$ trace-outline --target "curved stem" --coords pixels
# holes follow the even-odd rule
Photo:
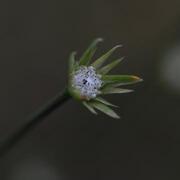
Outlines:
[[[30,131],[37,125],[47,116],[53,112],[55,110],[62,105],[69,99],[70,99],[70,94],[69,96],[68,90],[65,89],[64,91],[59,93],[54,97],[46,104],[40,108],[40,109],[35,112],[26,120],[24,124],[8,137],[0,144],[0,157],[1,157],[9,151],[14,146]]]

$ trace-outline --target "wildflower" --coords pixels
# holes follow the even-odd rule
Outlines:
[[[109,107],[117,107],[104,99],[100,96],[107,94],[124,93],[132,92],[132,90],[122,88],[118,88],[121,86],[136,83],[142,81],[139,77],[130,75],[109,75],[108,73],[121,62],[123,58],[118,59],[109,64],[104,66],[104,64],[110,56],[117,48],[121,47],[121,45],[116,46],[111,49],[106,53],[93,62],[91,63],[94,54],[97,48],[97,44],[103,40],[100,38],[95,39],[85,52],[83,54],[81,58],[77,62],[75,59],[76,52],[71,53],[69,60],[69,81],[68,90],[72,97],[79,101],[89,110],[94,114],[97,114],[96,110],[102,111],[104,113],[114,118],[118,119],[120,117]]]

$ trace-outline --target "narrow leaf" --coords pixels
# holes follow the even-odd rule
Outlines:
[[[88,103],[84,101],[83,104],[90,112],[96,115],[97,115],[97,113],[91,105],[91,104]]]
[[[93,102],[92,105],[93,107],[104,113],[113,118],[118,119],[120,118],[112,109],[105,105],[99,102]]]
[[[73,71],[75,64],[75,58],[76,52],[72,52],[70,55],[69,60],[69,72],[71,73]]]
[[[117,106],[112,104],[104,99],[100,97],[96,98],[95,101],[97,101],[106,105],[114,107],[119,107]]]
[[[128,89],[124,89],[111,87],[107,88],[107,87],[103,89],[102,88],[102,92],[101,90],[102,94],[115,94],[128,93],[133,92],[133,90]]]
[[[89,63],[93,56],[96,50],[96,47],[99,42],[102,42],[103,39],[102,38],[98,38],[96,39],[95,39],[84,53],[80,59],[79,62],[80,65],[87,65]]]
[[[96,68],[97,69],[101,67],[109,57],[117,48],[122,47],[121,45],[118,45],[114,47],[106,53],[99,58],[93,63],[92,62],[92,66]]]
[[[131,75],[104,75],[103,77],[102,75],[102,80],[104,80],[106,84],[109,83],[113,83],[113,84],[115,83],[118,84],[116,83],[121,84],[131,84],[135,83],[140,82],[143,80],[139,78],[139,77]]]
[[[99,70],[99,73],[105,75],[106,74],[119,64],[124,58],[124,57],[121,58],[103,67]]]

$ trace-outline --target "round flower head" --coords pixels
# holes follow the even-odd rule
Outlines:
[[[95,67],[90,66],[86,67],[87,66],[80,66],[80,68],[76,71],[74,73],[72,79],[72,87],[78,90],[80,94],[81,97],[83,97],[88,100],[96,97],[99,93],[99,89],[101,88],[102,84],[101,75],[97,74],[94,68]]]
[[[106,53],[90,64],[90,63],[97,48],[97,44],[103,40],[99,38],[95,40],[83,54],[79,61],[75,61],[75,51],[70,55],[69,62],[69,84],[68,88],[69,92],[73,97],[81,102],[85,107],[89,109],[92,113],[97,114],[96,109],[103,112],[108,115],[114,118],[120,118],[109,106],[117,107],[104,99],[98,96],[106,94],[115,94],[132,92],[132,90],[119,88],[121,86],[130,84],[142,81],[143,80],[136,76],[128,75],[107,75],[111,70],[120,63],[123,58],[118,59],[109,64],[104,66],[105,62],[108,58],[117,48],[121,47],[120,45],[116,46],[111,49]]]

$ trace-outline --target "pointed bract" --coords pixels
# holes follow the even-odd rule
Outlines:
[[[123,57],[119,59],[114,61],[111,63],[101,68],[98,72],[103,75],[107,74],[107,73],[117,66],[124,58],[125,57]]]
[[[75,65],[75,58],[76,52],[72,52],[70,55],[69,60],[69,72],[70,74],[73,70]]]
[[[92,66],[97,69],[101,67],[109,57],[117,48],[122,47],[121,45],[118,45],[114,47],[106,53],[100,57],[96,60],[94,61],[96,62],[92,63]]]
[[[115,119],[119,119],[120,118],[112,109],[105,105],[99,102],[94,102],[93,101],[92,106],[102,112]]]
[[[115,94],[128,93],[133,92],[133,90],[127,89],[123,89],[119,88],[109,87],[110,88],[106,88],[102,89],[101,93],[102,91],[102,94]]]
[[[111,103],[100,97],[98,97],[94,100],[97,101],[106,105],[114,107],[119,107]]]
[[[96,50],[96,47],[98,43],[103,41],[103,39],[101,38],[97,38],[97,40],[96,38],[84,53],[82,56],[79,61],[79,65],[88,65],[88,64],[92,58]]]
[[[96,115],[97,115],[97,113],[92,106],[92,105],[85,101],[83,101],[83,105],[92,113]]]
[[[114,83],[118,84],[116,83],[123,84],[129,84],[136,83],[141,81],[143,80],[139,78],[139,77],[131,75],[103,75],[102,78],[103,81],[104,79],[105,83],[110,83],[114,84],[112,83],[116,84]]]

